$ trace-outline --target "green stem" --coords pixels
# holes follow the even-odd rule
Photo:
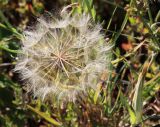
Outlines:
[[[23,53],[19,50],[13,50],[5,47],[1,45],[0,44],[0,49],[7,51],[11,53],[14,53],[16,54]]]
[[[114,10],[108,24],[106,31],[107,32],[111,24],[112,20],[117,8],[117,5],[114,9]]]
[[[6,18],[1,10],[0,11],[0,17],[5,24],[9,27],[12,28],[12,25],[8,22],[7,18]]]
[[[126,14],[121,26],[120,30],[117,32],[113,39],[110,40],[115,44],[117,40],[121,34],[121,33],[126,25],[126,24],[128,20],[128,15],[126,11]],[[130,6],[132,6],[134,2],[134,0],[131,0],[130,2]]]
[[[159,10],[156,16],[155,21],[156,23],[160,17],[160,10]]]
[[[121,9],[123,10],[125,9],[121,6],[115,3],[111,2],[107,0],[104,0],[102,1],[111,5],[116,6]]]
[[[154,45],[159,47],[159,42],[157,38],[157,36],[156,38],[152,30],[149,25],[148,25],[143,17],[140,13],[141,12],[137,11],[138,16],[140,17],[145,26],[149,31],[150,35],[151,33],[152,43],[156,44]]]
[[[151,11],[149,3],[149,0],[146,0],[146,1],[148,8],[148,13],[150,21],[150,25],[154,24],[153,23],[153,20]]]
[[[22,34],[21,34],[9,23],[7,19],[4,15],[2,11],[0,9],[0,17],[2,20],[7,26],[6,26],[1,23],[0,22],[0,27],[1,27],[10,31],[13,32],[18,39],[22,39],[23,38]]]

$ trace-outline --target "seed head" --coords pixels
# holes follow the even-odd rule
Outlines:
[[[95,24],[91,19],[89,15],[84,13],[82,14],[78,14],[72,15],[64,12],[60,15],[60,19],[53,16],[47,17],[42,17],[38,18],[36,25],[29,30],[24,31],[24,38],[22,41],[22,50],[23,54],[19,56],[18,62],[15,68],[15,71],[19,71],[22,79],[26,81],[27,91],[29,92],[33,92],[34,96],[42,97],[40,98],[45,99],[49,99],[53,100],[53,96],[58,100],[65,100],[74,101],[77,95],[81,93],[81,92],[86,93],[87,89],[96,89],[97,84],[100,80],[100,77],[104,70],[106,70],[110,62],[108,58],[108,53],[110,46],[106,42],[104,38],[103,34],[100,33],[101,29],[100,24]]]

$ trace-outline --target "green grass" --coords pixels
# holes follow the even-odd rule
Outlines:
[[[160,28],[158,24],[160,20],[160,10],[158,10],[156,14],[152,10],[149,0],[146,0],[140,4],[147,6],[145,7],[139,8],[136,1],[134,0],[117,3],[112,1],[113,0],[102,1],[98,3],[92,0],[72,0],[67,2],[71,4],[78,3],[78,5],[72,7],[72,14],[85,12],[90,14],[95,22],[101,22],[104,21],[104,32],[109,39],[109,43],[113,46],[110,57],[111,63],[110,70],[107,75],[107,81],[100,85],[98,91],[89,91],[87,97],[78,100],[77,103],[66,103],[59,105],[53,102],[43,102],[39,99],[35,99],[30,93],[26,93],[25,89],[18,77],[12,70],[16,63],[17,55],[21,53],[20,48],[20,41],[23,37],[22,32],[22,21],[19,21],[19,26],[17,26],[10,19],[15,16],[12,12],[6,13],[6,1],[2,0],[3,4],[0,0],[0,7],[3,7],[0,11],[0,126],[9,127],[19,127],[27,125],[30,127],[43,125],[47,127],[55,126],[70,127],[103,127],[107,126],[112,127],[118,127],[127,124],[131,126],[141,125],[145,127],[152,126],[151,118],[159,118],[158,112],[160,110],[156,101],[150,101],[153,100],[160,100],[158,94],[160,91],[160,62],[158,59],[160,52]],[[18,12],[29,20],[31,19],[28,14],[34,12],[32,15],[40,13],[33,7],[31,12],[27,7],[32,5],[24,3],[24,7],[19,8],[24,9],[24,13]],[[103,13],[104,15],[103,8],[107,7],[110,12],[106,12],[111,15],[107,21],[103,20]],[[118,9],[123,10],[125,13],[122,23],[115,19],[120,14]],[[62,6],[67,4],[59,0],[58,3]],[[150,113],[146,113],[150,107],[154,114]],[[41,6],[40,10],[46,7],[42,1]],[[116,28],[116,23],[121,24],[119,28]],[[119,41],[124,36],[126,40]],[[155,120],[154,125],[159,123]],[[127,46],[131,48],[127,50]],[[31,122],[32,125],[28,124]]]

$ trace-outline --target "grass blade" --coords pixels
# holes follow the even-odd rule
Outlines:
[[[27,108],[34,112],[43,118],[47,121],[51,123],[56,126],[61,126],[61,123],[57,121],[50,117],[46,114],[37,110],[29,105],[27,105]]]
[[[144,82],[147,71],[150,64],[149,64],[147,60],[144,65],[142,71],[139,75],[138,80],[135,86],[135,92],[133,98],[133,108],[135,112],[136,118],[136,124],[140,122],[141,122],[142,118],[143,103],[143,96],[142,98],[143,88]]]

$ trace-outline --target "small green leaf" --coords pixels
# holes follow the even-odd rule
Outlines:
[[[51,123],[56,126],[60,126],[63,125],[59,122],[55,120],[46,114],[37,110],[38,109],[35,109],[29,105],[27,105],[27,108],[34,112],[43,118],[47,121]]]
[[[93,19],[96,20],[96,11],[94,7],[91,9],[91,14]]]
[[[132,25],[134,25],[136,22],[134,18],[133,17],[129,17],[129,20]]]
[[[128,109],[130,117],[130,121],[132,125],[135,125],[136,123],[136,117],[135,112],[131,109],[132,108],[128,106]]]
[[[102,88],[102,83],[100,83],[96,86],[98,86],[96,91],[95,92],[94,99],[93,97],[94,100],[95,105],[96,104],[100,93]]]

